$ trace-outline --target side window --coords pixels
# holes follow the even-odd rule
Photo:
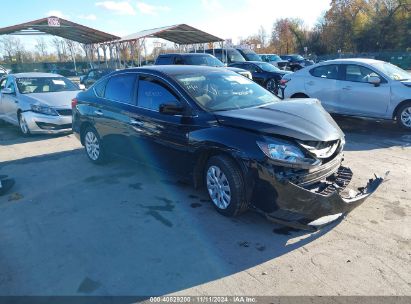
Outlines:
[[[15,86],[14,81],[12,77],[8,77],[7,79],[6,86],[4,87],[9,88],[10,88],[13,93],[15,93]]]
[[[180,104],[179,100],[165,84],[153,78],[152,77],[140,77],[138,87],[138,106],[149,110],[158,111],[161,104],[170,104],[174,103],[178,106]]]
[[[179,65],[183,65],[184,63],[184,61],[182,57],[175,57],[174,64]]]
[[[357,65],[346,65],[346,71],[345,80],[347,81],[368,83],[369,80],[368,80],[370,76],[377,76],[381,78],[378,74],[371,70],[365,67]]]
[[[105,98],[110,100],[117,101],[129,104],[133,104],[133,89],[135,82],[136,77],[135,74],[130,73],[128,74],[123,74],[112,76],[108,81],[105,90],[105,95],[104,93]]]
[[[167,65],[172,64],[172,59],[171,57],[161,56],[157,58],[156,65]]]
[[[258,72],[258,68],[255,66],[251,64],[248,64],[244,65],[244,68],[249,71],[253,73],[254,72]]]
[[[104,93],[105,89],[108,79],[105,79],[95,84],[94,89],[95,92],[98,97],[104,97]]]
[[[332,64],[334,65],[325,65],[314,68],[309,71],[312,76],[321,78],[330,79],[338,79],[338,65]]]

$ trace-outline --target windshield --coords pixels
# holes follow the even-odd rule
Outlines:
[[[222,52],[222,58],[225,58],[227,51],[227,55],[229,59],[228,61],[231,62],[245,62],[245,60],[243,56],[236,50],[228,50],[228,51],[224,49]]]
[[[387,75],[390,79],[399,81],[411,79],[411,74],[400,68],[390,63],[385,62],[381,62],[381,63],[372,64],[375,66],[381,71]]]
[[[74,91],[79,89],[75,84],[68,79],[63,77],[31,77],[29,78],[17,78],[16,80],[19,92],[22,94],[39,93],[59,92],[64,91]]]
[[[262,61],[261,57],[254,52],[254,51],[247,49],[242,49],[242,51],[244,54],[247,60],[252,61]]]
[[[281,71],[280,69],[276,67],[271,64],[264,62],[260,62],[262,63],[254,63],[258,66],[264,71],[269,72],[277,72]]]
[[[210,112],[217,111],[221,111],[246,108],[259,106],[279,101],[279,99],[259,85],[245,77],[232,72],[210,72],[201,74],[181,75],[176,76],[176,79],[180,84],[200,106]]]
[[[201,65],[208,66],[223,67],[224,65],[221,61],[216,58],[212,56],[204,55],[205,56],[201,56],[195,55],[197,56],[186,56],[185,59],[185,63],[189,65]]]

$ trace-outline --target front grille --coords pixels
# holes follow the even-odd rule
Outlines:
[[[72,109],[59,109],[57,110],[56,110],[59,115],[62,116],[71,116],[72,114]]]
[[[351,170],[349,168],[341,166],[336,173],[328,178],[328,183],[325,183],[323,188],[322,189],[320,188],[318,193],[324,195],[328,195],[336,191],[340,192],[346,188],[350,182],[352,178],[353,174]]]
[[[44,130],[61,130],[68,129],[72,128],[72,124],[64,124],[60,125],[49,123],[40,122],[36,122],[36,123],[38,126],[40,128]]]

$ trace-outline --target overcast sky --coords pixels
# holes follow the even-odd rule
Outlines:
[[[290,17],[297,17],[303,19],[307,26],[312,27],[323,12],[329,8],[330,0],[195,0],[181,0],[177,1],[155,0],[138,1],[134,0],[109,1],[97,0],[74,0],[66,1],[44,0],[19,0],[8,3],[8,14],[2,14],[0,21],[0,27],[8,26],[52,15],[60,17],[120,36],[126,35],[146,29],[182,23],[188,24],[225,39],[230,38],[236,43],[240,36],[244,38],[257,32],[261,24],[269,33],[274,21],[279,18]],[[32,49],[36,38],[20,36],[28,49]]]

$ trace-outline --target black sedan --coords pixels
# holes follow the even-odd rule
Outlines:
[[[241,62],[235,63],[230,65],[230,67],[235,67],[244,69],[250,71],[252,75],[253,80],[268,90],[272,92],[277,95],[281,78],[285,75],[293,72],[281,70],[271,64],[265,62],[257,61],[248,61],[246,62]]]
[[[290,55],[280,55],[281,59],[288,61],[290,70],[294,72],[307,66],[313,65],[314,63],[312,60],[306,59],[300,55],[296,54],[292,54]]]
[[[157,66],[117,71],[99,81],[87,91],[81,92],[73,102],[73,131],[85,147],[88,158],[95,163],[103,163],[111,153],[122,154],[164,170],[170,170],[179,176],[193,182],[196,187],[205,187],[216,210],[225,216],[235,216],[251,208],[257,209],[271,219],[294,226],[308,228],[331,221],[350,211],[360,204],[382,183],[383,178],[372,178],[365,187],[344,193],[344,189],[352,177],[351,169],[341,166],[344,135],[334,121],[317,100],[309,99],[281,101],[271,93],[247,78],[225,69],[200,66]]]

